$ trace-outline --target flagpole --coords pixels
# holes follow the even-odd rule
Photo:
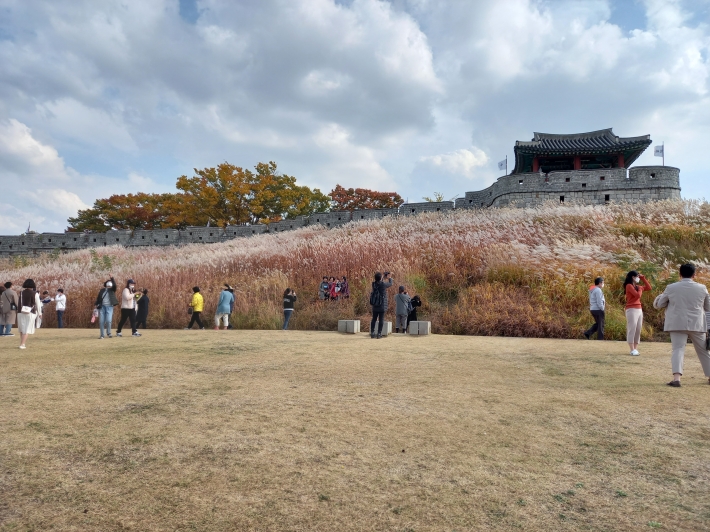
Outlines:
[[[508,163],[507,155],[506,156],[506,177],[508,174],[508,170],[507,161]]]
[[[663,149],[662,154],[663,152],[662,165],[665,166],[665,155],[664,140],[662,143]]]

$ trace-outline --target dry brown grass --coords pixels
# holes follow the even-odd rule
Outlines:
[[[97,341],[92,330],[40,330],[20,352],[17,337],[0,339],[0,530],[274,530],[278,531],[383,530],[645,530],[660,526],[668,530],[710,530],[710,445],[709,386],[703,381],[698,362],[689,352],[683,389],[670,389],[663,384],[669,377],[669,344],[641,344],[642,357],[628,357],[624,343],[453,336],[374,339],[320,332],[234,331],[147,331],[143,337]]]

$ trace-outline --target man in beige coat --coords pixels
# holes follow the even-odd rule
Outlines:
[[[669,285],[664,292],[654,300],[654,307],[658,309],[666,308],[664,330],[670,333],[672,348],[672,362],[673,380],[667,384],[674,387],[681,387],[680,378],[683,372],[684,353],[688,337],[690,337],[706,377],[710,380],[710,355],[707,351],[705,341],[708,327],[705,312],[710,311],[710,296],[707,289],[704,285],[694,281],[695,269],[694,264],[684,264],[680,268],[681,281]]]

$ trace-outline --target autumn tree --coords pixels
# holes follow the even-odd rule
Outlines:
[[[82,231],[86,230],[102,232],[113,229],[157,229],[171,226],[169,210],[166,206],[173,203],[175,194],[154,194],[139,193],[135,194],[114,195],[106,199],[96,200],[92,208],[78,211],[77,217],[68,218],[68,231]]]
[[[402,197],[395,192],[380,192],[368,189],[360,188],[352,188],[346,189],[339,184],[329,193],[333,210],[379,209],[399,207],[403,202]]]
[[[432,197],[426,196],[422,198],[424,201],[429,202],[443,202],[445,197],[444,197],[443,193],[439,192],[434,192]]]

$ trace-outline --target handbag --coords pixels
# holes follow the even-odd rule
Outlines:
[[[34,305],[30,306],[22,305],[21,308],[20,313],[25,314],[31,314],[34,309],[35,309]],[[24,301],[24,289],[21,293],[20,302],[23,303]],[[33,297],[35,292],[33,290]]]
[[[193,313],[193,309],[192,307],[188,307],[187,311],[188,315],[192,315]]]
[[[96,320],[99,316],[99,311],[98,309],[94,309],[92,312],[92,316],[90,321],[91,323],[95,323]]]

